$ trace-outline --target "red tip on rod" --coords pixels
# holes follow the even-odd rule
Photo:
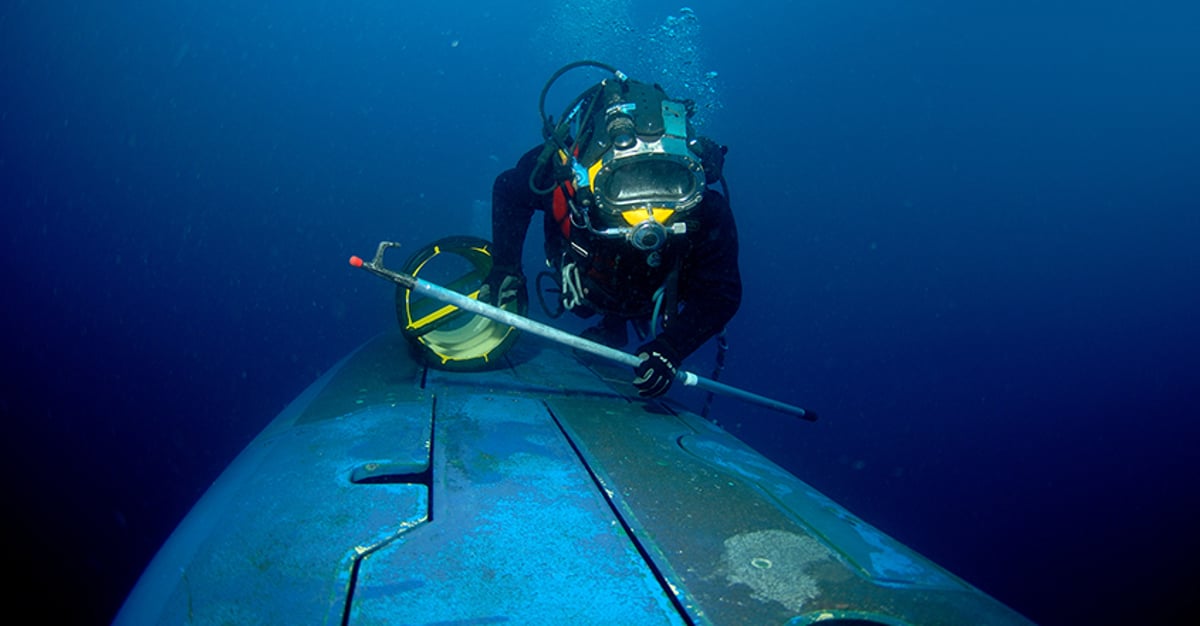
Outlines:
[[[363,266],[364,262],[360,257],[356,256],[351,256],[349,260],[350,265],[354,267],[359,268]]]

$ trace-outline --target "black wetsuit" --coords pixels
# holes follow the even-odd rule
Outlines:
[[[494,264],[520,272],[523,243],[534,211],[545,212],[546,255],[557,268],[564,254],[580,266],[588,305],[597,312],[629,319],[648,318],[653,308],[653,294],[676,269],[678,312],[668,315],[658,339],[667,343],[682,359],[720,331],[739,308],[742,288],[738,264],[738,240],[734,218],[724,195],[709,189],[700,204],[686,213],[687,233],[670,236],[654,263],[647,263],[648,252],[638,250],[621,238],[595,238],[579,228],[570,229],[575,246],[569,246],[561,225],[553,216],[553,194],[535,194],[529,183],[541,146],[525,154],[514,168],[501,173],[495,180],[492,199]],[[534,182],[546,189],[551,181],[547,178]],[[585,257],[571,250],[576,247],[588,250]]]

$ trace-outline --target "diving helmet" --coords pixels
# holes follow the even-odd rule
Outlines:
[[[586,227],[592,234],[607,238],[623,238],[640,250],[654,251],[663,246],[671,235],[686,233],[686,223],[680,218],[701,202],[707,185],[703,160],[691,149],[696,142],[689,120],[694,111],[692,102],[672,100],[660,86],[633,80],[617,70],[601,65],[615,74],[581,94],[555,131],[547,134],[547,145],[556,140],[557,154],[573,192],[572,219],[576,226]],[[573,132],[563,132],[564,125],[572,125]]]

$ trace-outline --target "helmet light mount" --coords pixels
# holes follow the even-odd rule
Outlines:
[[[637,141],[636,126],[632,117],[624,109],[617,112],[609,114],[606,129],[609,141],[616,149],[627,150],[635,146]]]

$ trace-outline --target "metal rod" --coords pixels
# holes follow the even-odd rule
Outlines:
[[[635,368],[642,361],[637,356],[591,341],[505,310],[411,275],[390,270],[382,264],[385,250],[400,244],[385,241],[380,243],[374,260],[368,263],[356,256],[350,258],[350,265],[362,268],[420,294],[492,320],[591,354]],[[706,378],[681,369],[676,373],[676,380],[683,384],[733,397],[809,421],[816,421],[817,415],[810,411]]]

